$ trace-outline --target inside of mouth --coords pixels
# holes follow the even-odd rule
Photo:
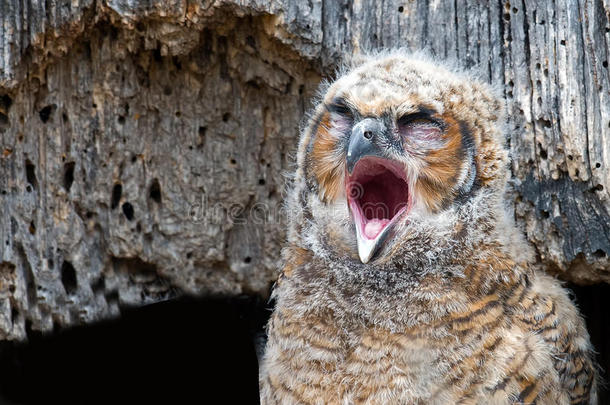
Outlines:
[[[408,208],[409,193],[408,186],[403,174],[404,170],[393,162],[383,159],[365,158],[358,162],[350,178],[348,194],[356,225],[361,227],[362,234],[369,239],[374,239],[401,213]]]

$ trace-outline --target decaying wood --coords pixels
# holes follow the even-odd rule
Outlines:
[[[22,339],[28,328],[50,330],[56,325],[86,322],[118,313],[120,305],[138,305],[183,293],[268,294],[284,236],[281,207],[284,174],[291,169],[299,124],[322,77],[329,75],[345,55],[382,47],[424,48],[442,58],[451,58],[495,85],[507,97],[509,143],[513,160],[513,195],[516,217],[538,254],[539,263],[564,278],[579,283],[610,281],[610,78],[608,68],[610,32],[610,2],[605,1],[537,2],[501,2],[280,0],[168,1],[108,0],[28,2],[5,0],[0,1],[0,330],[3,339]]]

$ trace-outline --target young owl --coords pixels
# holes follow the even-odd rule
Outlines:
[[[300,139],[295,177],[288,197],[289,243],[284,252],[285,265],[274,291],[277,306],[268,324],[268,341],[260,375],[262,403],[271,404],[534,404],[587,404],[596,402],[596,371],[588,335],[579,313],[558,281],[535,269],[530,250],[510,218],[504,197],[509,171],[503,131],[503,102],[494,96],[488,86],[459,71],[449,69],[423,57],[396,51],[366,57],[328,86]]]

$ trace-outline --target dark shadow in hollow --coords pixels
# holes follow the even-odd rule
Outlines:
[[[258,366],[255,343],[259,338],[270,313],[267,304],[256,298],[244,297],[233,298],[196,299],[186,298],[154,304],[141,308],[123,309],[120,319],[66,329],[43,335],[30,330],[28,343],[0,342],[0,403],[19,404],[61,403],[65,404],[154,403],[165,401],[172,403],[206,403],[214,398],[223,398],[223,403],[258,404]]]

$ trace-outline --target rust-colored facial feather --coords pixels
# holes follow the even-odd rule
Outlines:
[[[319,185],[319,196],[322,201],[329,202],[333,202],[343,190],[343,183],[345,167],[344,158],[340,153],[338,143],[339,139],[331,133],[331,120],[330,113],[326,111],[323,114],[314,137],[314,141],[311,154],[312,170]]]
[[[425,165],[421,172],[417,182],[417,190],[429,209],[434,211],[440,209],[446,201],[454,197],[455,193],[452,191],[465,163],[464,160],[465,152],[463,147],[464,143],[462,138],[466,134],[462,134],[458,123],[450,114],[444,114],[440,117],[447,126],[442,137],[445,142],[443,147],[437,149],[433,149],[423,157]]]

